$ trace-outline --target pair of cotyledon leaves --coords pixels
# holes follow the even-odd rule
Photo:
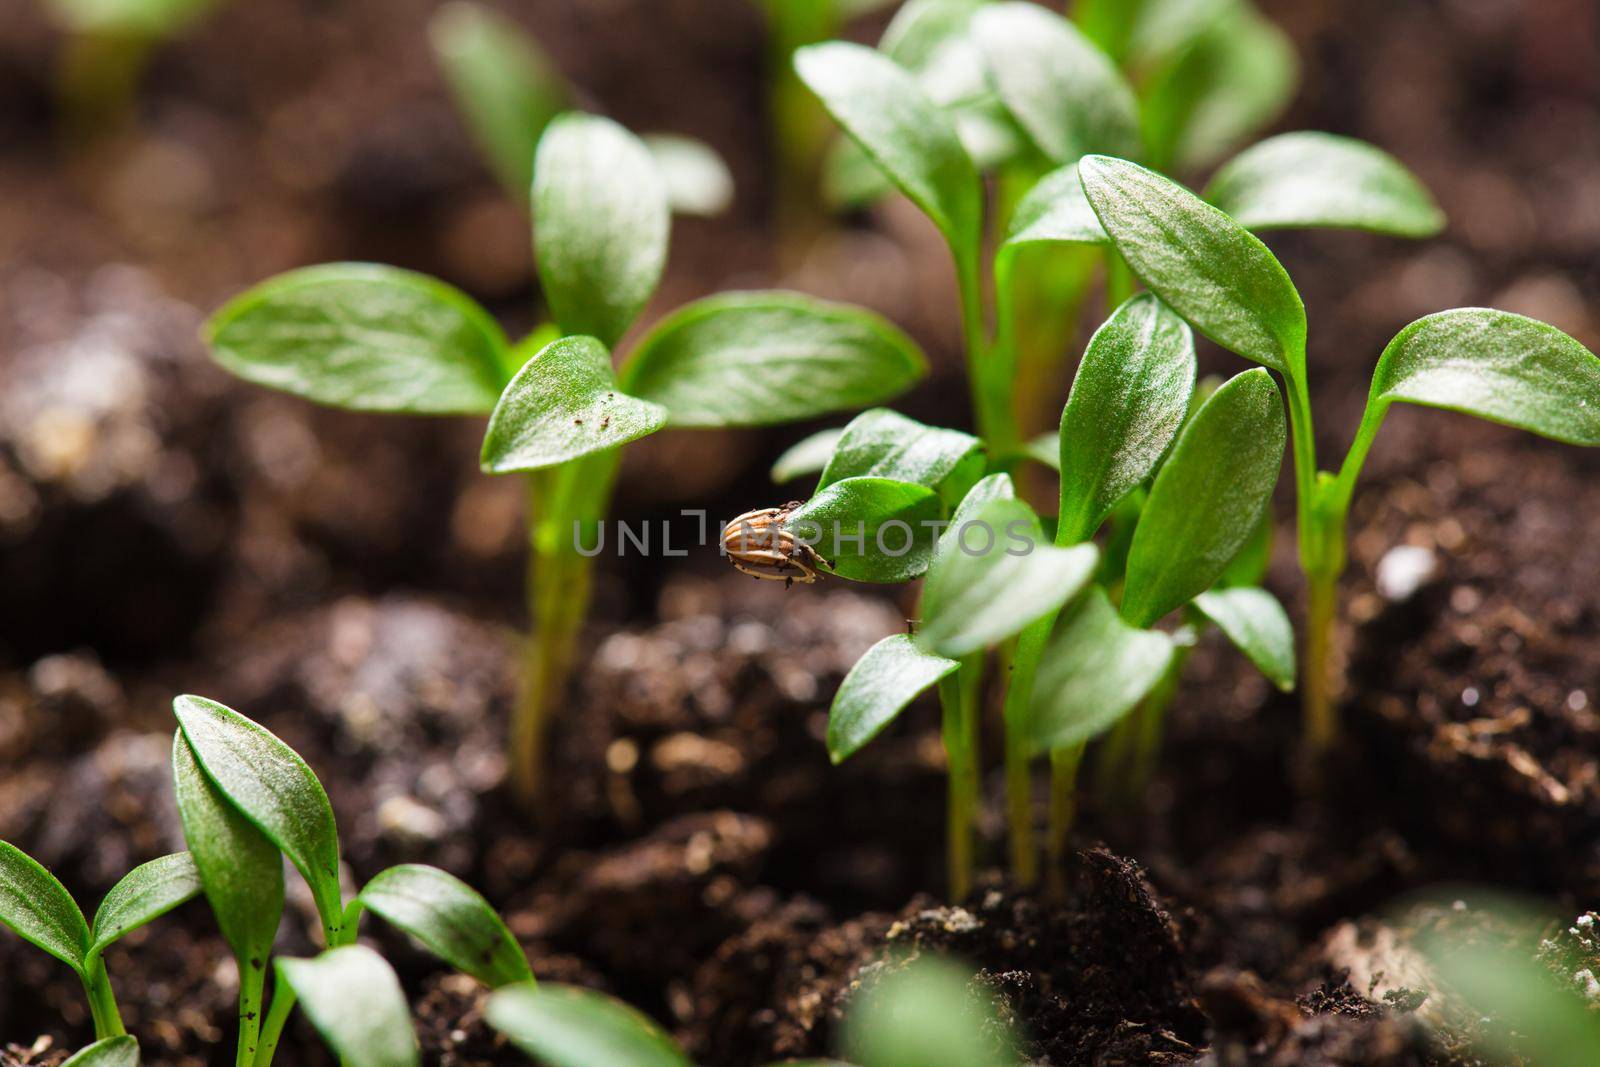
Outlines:
[[[337,264],[301,269],[270,280],[229,303],[209,323],[208,338],[214,358],[244,379],[336,406],[366,411],[491,415],[481,457],[485,471],[541,469],[616,447],[669,425],[692,427],[757,425],[798,419],[879,402],[904,390],[925,373],[925,360],[913,342],[879,316],[848,306],[783,292],[729,293],[692,303],[664,320],[639,341],[618,378],[610,354],[654,293],[665,262],[669,219],[665,190],[655,163],[639,139],[607,118],[570,113],[553,120],[540,141],[532,193],[537,264],[543,290],[561,336],[533,352],[510,344],[494,320],[465,294],[430,277],[374,264]]]

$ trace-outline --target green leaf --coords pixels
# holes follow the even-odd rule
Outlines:
[[[827,563],[829,571],[849,580],[878,583],[895,583],[911,580],[926,571],[932,556],[935,528],[939,523],[942,511],[939,496],[927,487],[908,482],[872,477],[848,478],[825,487],[791,514],[785,525],[799,538],[811,544]]]
[[[199,871],[191,854],[184,852],[162,857],[141,865],[123,877],[104,898],[93,920],[91,952],[98,954],[118,938],[156,919],[200,894],[203,888]]]
[[[973,35],[984,55],[999,97],[1044,155],[1060,164],[1072,163],[1088,152],[1135,156],[1140,150],[1138,102],[1112,60],[1063,17],[1031,3],[1007,2],[987,5],[972,18]]]
[[[786,292],[729,292],[691,303],[661,322],[642,340],[622,371],[622,385],[632,394],[666,407],[674,427],[707,427],[769,425],[882,402],[902,392],[926,373],[926,361],[913,341],[881,317],[859,308]]]
[[[964,460],[982,448],[980,439],[963,432],[928,426],[885,408],[864,411],[847,425],[820,478],[818,491],[846,478],[857,477],[885,478],[915,483],[935,490],[959,468]]]
[[[1285,419],[1278,389],[1268,373],[1259,368],[1239,374],[1219,388],[1186,426],[1152,486],[1130,548],[1121,615],[1133,625],[1144,628],[1209,588],[1253,535],[1279,476],[1286,437]]]
[[[140,1067],[140,1051],[136,1039],[125,1034],[102,1039],[84,1048],[64,1062],[60,1067]]]
[[[870,648],[851,669],[836,692],[829,713],[827,745],[832,762],[837,765],[867,744],[885,728],[921,693],[958,668],[960,663],[924,650],[909,635],[897,634],[883,639]]]
[[[1210,590],[1194,598],[1195,607],[1221,630],[1228,639],[1243,652],[1264,676],[1282,691],[1289,693],[1295,686],[1296,665],[1293,629],[1285,610],[1274,596],[1262,589],[1250,587],[1237,587]]]
[[[956,659],[990,646],[1017,633],[1037,619],[1054,612],[1080,592],[1094,573],[1099,551],[1091,543],[1061,549],[1046,543],[1036,515],[1020,500],[999,500],[990,502],[970,519],[953,525],[955,551],[941,552],[929,573],[923,597],[923,621],[915,639],[924,649]]]
[[[982,191],[977,172],[951,120],[927,95],[914,76],[889,58],[862,46],[839,41],[800,48],[795,54],[796,71],[841,126],[912,201],[924,211],[946,237],[959,260],[970,261],[977,253],[981,231]]]
[[[609,348],[615,347],[655,292],[666,262],[670,220],[666,187],[648,149],[636,136],[608,118],[569,112],[551,121],[540,141],[535,163],[532,202],[538,272],[551,313],[566,335],[593,335]]]
[[[68,892],[48,870],[13,845],[0,840],[0,922],[27,941],[64,962],[81,974],[90,942],[89,930],[82,913]]]
[[[735,192],[734,179],[725,162],[709,145],[695,138],[675,134],[656,133],[645,135],[642,140],[652,157],[665,185],[668,202],[673,211],[683,214],[709,217],[721,214],[731,206]]]
[[[908,70],[922,71],[935,61],[937,54],[954,41],[966,36],[974,14],[985,6],[988,0],[908,0],[898,8],[879,41],[878,50]]]
[[[1384,350],[1374,374],[1368,406],[1380,410],[1397,401],[1463,412],[1567,443],[1588,446],[1600,445],[1600,360],[1580,343],[1553,326],[1515,314],[1480,307],[1443,311],[1415,321],[1402,330]]]
[[[924,954],[861,990],[851,1003],[846,1016],[842,1044],[849,1061],[862,1067],[1017,1067],[1020,1063],[1008,1028],[985,985],[976,981],[970,970],[949,960]]]
[[[505,987],[492,994],[484,1014],[490,1025],[510,1039],[518,1048],[549,1067],[597,1067],[602,1064],[623,1067],[693,1067],[676,1043],[656,1024],[641,1013],[618,1000],[591,990],[545,982],[539,986],[517,985]]]
[[[1424,186],[1397,159],[1368,142],[1310,131],[1283,134],[1258,143],[1231,160],[1213,177],[1203,196],[1252,231],[1301,227],[1347,228],[1414,238],[1436,235],[1445,225],[1445,216]]]
[[[660,430],[667,422],[667,412],[662,406],[619,392],[607,349],[594,337],[565,337],[552,342],[526,363],[502,395],[490,419],[482,445],[480,461],[483,471],[494,473],[541,469],[618,446]]]
[[[1059,433],[1044,433],[1032,438],[1024,445],[1023,453],[1026,458],[1039,463],[1059,473],[1060,469],[1060,454]]]
[[[1089,155],[1080,164],[1080,175],[1087,197],[1118,250],[1142,281],[1197,329],[1226,348],[1273,369],[1295,375],[1303,375],[1306,322],[1304,307],[1287,273],[1264,244],[1227,215],[1161,175],[1124,160]]]
[[[507,379],[507,339],[489,314],[463,292],[425,275],[377,264],[337,263],[299,269],[276,276],[233,299],[208,321],[205,332],[212,357],[229,371],[250,382],[332,406],[365,411],[429,414],[476,414],[490,411]]]
[[[1263,511],[1262,517],[1250,539],[1229,564],[1219,579],[1219,585],[1230,587],[1258,586],[1262,583],[1270,566],[1275,538],[1275,526],[1271,506]]]
[[[260,725],[217,702],[185,694],[174,699],[174,711],[186,740],[205,775],[299,870],[310,888],[331,945],[338,942],[343,910],[339,884],[339,846],[333,813],[326,794],[313,772],[292,749]]]
[[[362,945],[354,944],[328,950],[313,959],[282,958],[276,961],[278,977],[296,992],[303,1011],[346,1067],[412,1067],[420,1062],[409,1008],[393,969],[376,952]]]
[[[1076,162],[1047,173],[1031,187],[1012,213],[1003,248],[1010,249],[1027,244],[1050,243],[1104,244],[1109,240],[1083,190]]]
[[[777,484],[785,484],[808,474],[819,474],[826,466],[844,432],[844,428],[828,428],[810,435],[785,450],[774,463],[769,473],[770,479]]]
[[[1185,420],[1196,373],[1193,339],[1188,325],[1154,295],[1144,292],[1125,301],[1094,334],[1082,359],[1061,418],[1059,442],[1061,470],[1059,524],[1068,543],[1088,540],[1118,503],[1152,474]]]
[[[76,32],[154,41],[175,35],[218,5],[219,0],[48,0],[48,6],[59,21]]]
[[[1102,587],[1094,586],[1064,614],[1041,661],[1029,715],[1031,748],[1037,753],[1085,743],[1114,725],[1134,708],[1163,676],[1173,656],[1173,641],[1166,633],[1132,627],[1119,618]]]
[[[564,108],[571,91],[556,65],[521,27],[495,10],[464,0],[456,0],[441,8],[429,23],[429,35],[435,60],[481,151],[486,155],[502,185],[521,204],[529,198],[537,142],[547,124]]]
[[[275,940],[284,904],[283,859],[278,849],[229,802],[201,769],[181,730],[175,732],[172,761],[177,805],[186,842],[200,874],[207,900],[222,934],[237,959],[241,972],[247,967],[262,972]]]
[[[363,906],[417,939],[440,959],[492,987],[534,979],[524,952],[503,921],[483,897],[459,879],[435,867],[407,863],[387,869],[372,879],[359,895]]]
[[[1298,63],[1292,43],[1282,30],[1254,10],[1253,4],[1224,0],[1195,4],[1190,0],[1171,0],[1159,6],[1175,11],[1188,3],[1204,18],[1183,26],[1180,19],[1168,20],[1174,32],[1171,43],[1182,49],[1147,85],[1141,116],[1149,157],[1159,165],[1187,171],[1206,167],[1274,120],[1292,100],[1298,79]],[[1154,47],[1165,49],[1167,45],[1150,37]],[[1178,35],[1191,35],[1181,42]]]

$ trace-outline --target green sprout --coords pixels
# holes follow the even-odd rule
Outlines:
[[[57,77],[61,105],[69,126],[83,134],[119,118],[129,107],[150,52],[165,40],[178,36],[220,4],[222,0],[46,0],[45,6],[68,34]]]
[[[531,199],[538,273],[551,321],[513,346],[487,311],[462,292],[430,277],[379,265],[336,264],[300,269],[269,280],[230,302],[210,320],[206,334],[214,359],[242,378],[329,405],[361,411],[489,417],[480,463],[485,472],[526,474],[530,549],[526,593],[531,626],[509,748],[513,789],[526,806],[539,799],[549,712],[563,696],[588,607],[597,526],[607,512],[623,445],[668,426],[708,428],[773,424],[868,406],[898,394],[925,374],[925,357],[902,332],[865,310],[786,292],[728,292],[683,306],[643,335],[616,369],[612,357],[656,290],[667,256],[669,214],[665,186],[654,158],[638,138],[607,118],[572,112],[551,121],[538,145]]]
[[[1338,194],[1300,182],[1279,165],[1282,156],[1349,155],[1347,144],[1313,135],[1296,135],[1313,140],[1284,149],[1263,145],[1218,173],[1204,200],[1162,176],[1127,160],[1089,156],[1079,167],[1083,191],[1106,232],[1138,278],[1202,333],[1218,344],[1279,374],[1287,400],[1293,443],[1300,563],[1308,584],[1302,691],[1308,740],[1319,749],[1332,743],[1339,723],[1331,695],[1330,646],[1339,579],[1347,563],[1347,520],[1356,482],[1379,429],[1393,403],[1408,403],[1471,414],[1570,444],[1600,446],[1600,361],[1580,343],[1552,326],[1511,313],[1481,308],[1456,309],[1429,315],[1405,327],[1387,346],[1377,362],[1365,411],[1339,471],[1321,471],[1317,460],[1306,364],[1306,313],[1300,297],[1282,264],[1246,227],[1269,229],[1312,217],[1332,216],[1382,232],[1426,224],[1407,175],[1375,155]]]

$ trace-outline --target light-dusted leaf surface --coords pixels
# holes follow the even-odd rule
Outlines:
[[[1249,540],[1228,565],[1219,579],[1219,584],[1227,587],[1258,586],[1262,584],[1270,566],[1275,539],[1275,527],[1272,509],[1269,505]]]
[[[985,57],[991,78],[1002,101],[1039,149],[1056,163],[1067,164],[1090,152],[1129,156],[1139,153],[1140,139],[1137,99],[1111,59],[1062,16],[1032,3],[1005,2],[986,5],[972,18],[972,33]]]
[[[915,637],[918,645],[942,656],[957,658],[979,651],[1017,633],[1037,619],[1055,611],[1081,591],[1093,575],[1099,552],[1091,543],[1060,549],[1046,542],[1037,517],[1024,501],[997,500],[987,503],[969,519],[956,521],[951,531],[953,550],[941,551],[930,570],[924,592],[922,624]]]
[[[556,65],[518,24],[493,9],[465,0],[454,0],[441,8],[429,23],[429,36],[436,62],[474,138],[504,187],[520,203],[526,203],[530,193],[534,159],[539,137],[552,118],[564,108],[571,91]]]
[[[174,711],[191,751],[208,779],[294,864],[309,885],[330,942],[336,943],[343,912],[339,883],[339,846],[333,813],[320,781],[300,757],[272,733],[236,711],[203,697],[184,695],[174,699]]]
[[[1052,171],[1040,178],[1017,205],[1010,219],[1005,244],[1007,248],[1036,243],[1068,243],[1103,244],[1108,238],[1083,190],[1076,162]]]
[[[912,74],[887,57],[864,46],[841,42],[831,42],[802,48],[795,55],[795,69],[836,120],[894,182],[942,231],[960,259],[976,255],[980,238],[982,198],[978,173],[951,120],[927,95]]]
[[[136,1038],[124,1034],[104,1039],[84,1048],[64,1062],[60,1067],[140,1067],[140,1052]]]
[[[1412,322],[1387,346],[1374,373],[1369,405],[1385,405],[1397,401],[1455,410],[1575,445],[1600,446],[1600,360],[1580,343],[1553,326],[1515,314],[1484,308],[1465,308],[1441,312]]]
[[[1277,599],[1263,589],[1251,587],[1236,587],[1209,590],[1194,598],[1195,607],[1220,629],[1233,644],[1238,647],[1266,678],[1285,693],[1295,686],[1296,666],[1293,628],[1287,614]]]
[[[907,581],[925,572],[932,557],[935,529],[941,514],[940,498],[932,489],[912,483],[881,478],[855,477],[828,485],[791,514],[786,525],[798,537],[809,540],[836,575],[855,581],[889,583]]]
[[[1131,627],[1119,617],[1102,588],[1096,585],[1069,608],[1060,621],[1041,661],[1030,710],[1030,745],[1037,753],[1085,743],[1116,724],[1148,694],[1166,670],[1173,654],[1173,640],[1163,632]]]
[[[363,906],[414,937],[445,962],[492,987],[534,979],[525,954],[498,914],[481,895],[457,878],[437,868],[418,864],[405,864],[389,868],[373,878],[359,894]]]
[[[952,42],[966,36],[974,13],[986,6],[988,0],[907,0],[896,11],[879,41],[878,50],[908,70],[922,71],[935,61],[937,54]]]
[[[777,484],[785,484],[806,475],[819,474],[826,466],[844,432],[844,427],[825,429],[810,435],[786,449],[774,463],[769,473],[770,479]]]
[[[90,942],[89,928],[80,910],[68,892],[52,874],[29,856],[7,842],[0,841],[0,922],[24,939],[81,972]]]
[[[1059,523],[1070,543],[1088,540],[1119,501],[1151,475],[1183,424],[1196,373],[1193,339],[1188,325],[1154,295],[1143,292],[1123,303],[1093,336],[1082,359],[1061,418],[1059,442],[1060,496]]]
[[[654,133],[643,136],[643,142],[651,153],[665,186],[669,204],[673,211],[686,215],[713,216],[721,214],[731,206],[735,193],[734,179],[722,157],[706,143],[695,138],[674,134]]]
[[[1266,246],[1227,215],[1161,175],[1124,160],[1089,155],[1080,164],[1080,175],[1087,197],[1120,253],[1141,280],[1197,329],[1230,350],[1273,369],[1299,375],[1303,373],[1306,321],[1303,304],[1286,272]]]
[[[233,299],[209,320],[205,333],[213,359],[243,379],[321,403],[354,410],[430,414],[476,414],[490,411],[509,376],[506,337],[488,313],[464,293],[426,275],[377,264],[337,263],[299,269],[276,276]]]
[[[1304,131],[1279,135],[1256,144],[1225,164],[1205,189],[1204,197],[1250,230],[1313,227],[1357,229],[1409,237],[1431,237],[1443,228],[1446,218],[1424,186],[1396,158],[1367,142],[1320,132]]]
[[[276,963],[277,974],[298,994],[300,1007],[346,1067],[415,1067],[420,1061],[409,1007],[393,969],[376,952],[363,945],[355,944],[331,949],[314,958],[280,958]]]
[[[680,1048],[655,1022],[619,1000],[591,990],[545,982],[539,986],[515,985],[497,990],[490,998],[485,1014],[491,1026],[509,1038],[513,1044],[548,1067],[596,1067],[613,1064],[622,1067],[693,1067]]]
[[[593,335],[610,349],[616,345],[646,305],[658,285],[666,261],[670,222],[666,185],[649,150],[637,137],[610,119],[581,113],[566,113],[551,121],[540,141],[536,155],[532,199],[536,260],[541,283],[552,316],[566,335]]]
[[[203,888],[199,871],[190,852],[183,852],[162,857],[141,865],[123,877],[106,895],[95,915],[91,932],[92,950],[98,953],[115,940],[163,915],[200,894]]]
[[[1126,621],[1143,629],[1212,586],[1255,531],[1280,473],[1287,432],[1278,385],[1259,367],[1236,376],[1218,389],[1186,426],[1154,481],[1130,546],[1121,611]]]
[[[849,477],[875,477],[915,483],[935,489],[958,468],[964,459],[981,448],[979,439],[963,432],[929,426],[887,409],[875,409],[861,413],[846,426],[820,478],[818,490]]]
[[[482,445],[481,467],[491,473],[541,469],[618,446],[660,430],[668,421],[665,407],[620,392],[606,348],[594,337],[565,337],[552,342],[526,363],[502,395],[490,419]]]
[[[837,764],[852,755],[879,734],[921,693],[958,668],[960,663],[924,650],[907,634],[896,634],[879,641],[854,665],[841,684],[833,699],[828,721],[827,746],[832,762]]]
[[[641,342],[621,373],[622,385],[632,394],[667,408],[672,426],[691,427],[767,425],[880,403],[902,392],[926,373],[926,361],[913,341],[882,317],[858,308],[785,291],[726,293],[691,303],[661,322]]]
[[[275,940],[284,904],[283,858],[277,847],[234,807],[203,772],[181,730],[175,732],[172,758],[176,800],[185,838],[198,870],[210,908],[240,967],[263,971]]]
[[[1009,1026],[997,1010],[990,989],[961,964],[932,954],[924,954],[864,987],[852,1001],[844,1024],[843,1049],[850,1062],[865,1067],[1021,1067]]]

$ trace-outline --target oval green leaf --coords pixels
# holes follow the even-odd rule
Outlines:
[[[552,118],[565,107],[570,90],[558,67],[520,26],[495,10],[464,0],[456,0],[441,7],[429,24],[429,36],[435,60],[454,99],[478,145],[509,194],[521,204],[528,200],[538,139]]]
[[[1235,587],[1210,590],[1195,597],[1194,606],[1209,620],[1281,691],[1290,692],[1295,686],[1296,666],[1293,628],[1285,610],[1276,598],[1263,589],[1251,587]]]
[[[1140,151],[1138,104],[1133,92],[1111,59],[1062,16],[1030,3],[1006,2],[987,5],[972,18],[972,32],[986,59],[990,74],[1001,100],[1043,154],[1059,164],[1072,163],[1090,151],[1131,157]]]
[[[842,1046],[851,1063],[867,1067],[1017,1067],[1020,1063],[1008,1025],[997,1009],[988,986],[978,981],[969,969],[951,960],[925,953],[861,989],[852,1000],[845,1019]]]
[[[908,70],[921,71],[933,62],[937,54],[951,42],[966,36],[974,13],[984,7],[988,0],[907,0],[896,11],[878,42],[878,50]]]
[[[549,1067],[596,1067],[603,1064],[630,1067],[693,1067],[680,1048],[655,1022],[619,1000],[591,990],[545,982],[539,986],[515,985],[499,989],[490,997],[485,1013],[488,1023],[523,1051]]]
[[[644,135],[643,142],[650,152],[662,179],[671,209],[680,214],[710,217],[721,214],[731,206],[735,192],[734,179],[722,157],[706,143],[695,138],[674,134],[654,133]]]
[[[1600,445],[1600,360],[1580,343],[1551,325],[1515,314],[1484,308],[1465,308],[1436,313],[1411,323],[1386,347],[1373,376],[1369,406],[1399,401],[1463,412],[1567,443],[1588,446]]]
[[[1087,197],[1121,255],[1144,283],[1203,334],[1239,355],[1285,373],[1303,376],[1306,323],[1304,307],[1286,271],[1263,243],[1227,215],[1161,175],[1128,161],[1089,155],[1080,164],[1080,176]]]
[[[786,522],[789,529],[814,547],[826,562],[829,571],[848,580],[877,583],[894,583],[911,580],[925,572],[932,557],[935,530],[939,523],[942,509],[939,496],[932,489],[912,483],[882,478],[856,477],[830,484],[794,511]]]
[[[13,845],[0,840],[0,922],[25,940],[64,962],[81,974],[90,944],[89,928],[80,910],[66,889],[48,870]]]
[[[310,959],[281,958],[276,963],[277,976],[297,994],[301,1008],[345,1067],[414,1067],[420,1062],[410,1011],[394,971],[376,952],[360,944],[337,947]]]
[[[1188,325],[1154,295],[1143,292],[1123,303],[1092,337],[1077,372],[1060,423],[1060,541],[1066,544],[1089,540],[1115,506],[1153,472],[1185,421],[1197,371],[1193,341]]]
[[[1204,198],[1254,231],[1302,227],[1344,228],[1418,238],[1436,235],[1445,225],[1445,216],[1422,183],[1393,156],[1364,141],[1318,132],[1304,131],[1279,135],[1254,145],[1224,165],[1206,187]]]
[[[818,490],[849,477],[874,477],[914,483],[936,489],[961,466],[963,460],[981,450],[981,440],[963,432],[928,426],[888,409],[875,409],[861,413],[846,426],[820,478]]]
[[[1286,425],[1278,387],[1265,371],[1258,368],[1238,375],[1220,387],[1187,424],[1155,480],[1130,546],[1121,611],[1125,620],[1143,629],[1211,587],[1255,532],[1279,476],[1286,437]]]
[[[174,712],[195,758],[210,782],[295,865],[310,887],[330,944],[338,944],[343,911],[339,881],[339,846],[333,812],[320,782],[301,757],[269,731],[228,707],[200,696],[184,695],[174,699]]]
[[[621,372],[622,385],[633,395],[665,407],[674,427],[752,426],[794,421],[882,402],[907,389],[926,373],[926,361],[914,342],[880,316],[852,306],[781,291],[726,293],[691,303],[661,322],[641,342]]]
[[[607,349],[594,337],[563,337],[549,344],[525,364],[503,393],[490,418],[479,460],[483,471],[494,473],[541,469],[618,446],[658,431],[668,419],[665,408],[619,391]]]
[[[93,920],[91,951],[98,954],[118,938],[156,919],[200,894],[203,888],[199,871],[191,854],[184,852],[162,857],[141,865],[123,877],[104,898]]]
[[[897,634],[883,639],[869,649],[848,673],[835,695],[830,709],[827,734],[827,745],[832,763],[838,764],[856,752],[880,733],[921,693],[958,668],[959,662],[923,650],[909,635]]]
[[[636,136],[608,118],[569,112],[551,121],[539,143],[535,164],[532,200],[537,268],[551,315],[566,335],[591,335],[613,349],[654,294],[666,262],[670,222],[666,187],[648,149]]]
[[[1004,247],[1011,248],[1026,244],[1049,243],[1103,244],[1109,239],[1084,192],[1076,162],[1047,173],[1031,187],[1012,213]]]
[[[140,1067],[140,1052],[136,1038],[124,1034],[104,1039],[84,1048],[64,1062],[60,1067]]]
[[[808,474],[819,474],[826,466],[844,432],[844,428],[828,428],[810,435],[786,449],[774,463],[769,473],[770,479],[776,484],[785,484]]]
[[[294,270],[274,277],[230,301],[208,321],[204,333],[213,358],[232,373],[255,384],[287,392],[324,404],[360,411],[431,414],[477,414],[490,412],[510,374],[506,368],[509,346],[499,326],[477,303],[460,291],[426,275],[377,264],[337,263]]]
[[[198,870],[210,908],[243,973],[247,967],[263,973],[276,936],[284,904],[283,858],[277,847],[234,807],[201,769],[181,730],[175,732],[172,760],[176,800],[185,839]]]
[[[1094,573],[1099,551],[1092,543],[1059,549],[1045,541],[1037,516],[1020,500],[994,500],[966,520],[958,518],[949,534],[954,550],[941,552],[929,572],[923,599],[923,620],[915,639],[920,646],[942,656],[957,658],[979,651],[1017,633],[1036,620],[1058,610],[1082,590]]]
[[[1048,645],[1037,676],[1029,714],[1031,749],[1040,753],[1085,743],[1117,723],[1148,694],[1166,671],[1173,654],[1173,640],[1163,632],[1131,627],[1118,616],[1102,587],[1094,586],[1064,614]]]
[[[407,864],[389,868],[372,879],[360,893],[361,905],[414,937],[439,958],[493,988],[534,978],[525,954],[498,914],[481,895],[456,877],[429,865]]]
[[[894,183],[935,222],[961,261],[970,261],[978,254],[983,198],[978,173],[951,119],[928,96],[912,74],[887,57],[864,46],[841,42],[830,42],[799,49],[794,56],[795,70],[835,119]]]

